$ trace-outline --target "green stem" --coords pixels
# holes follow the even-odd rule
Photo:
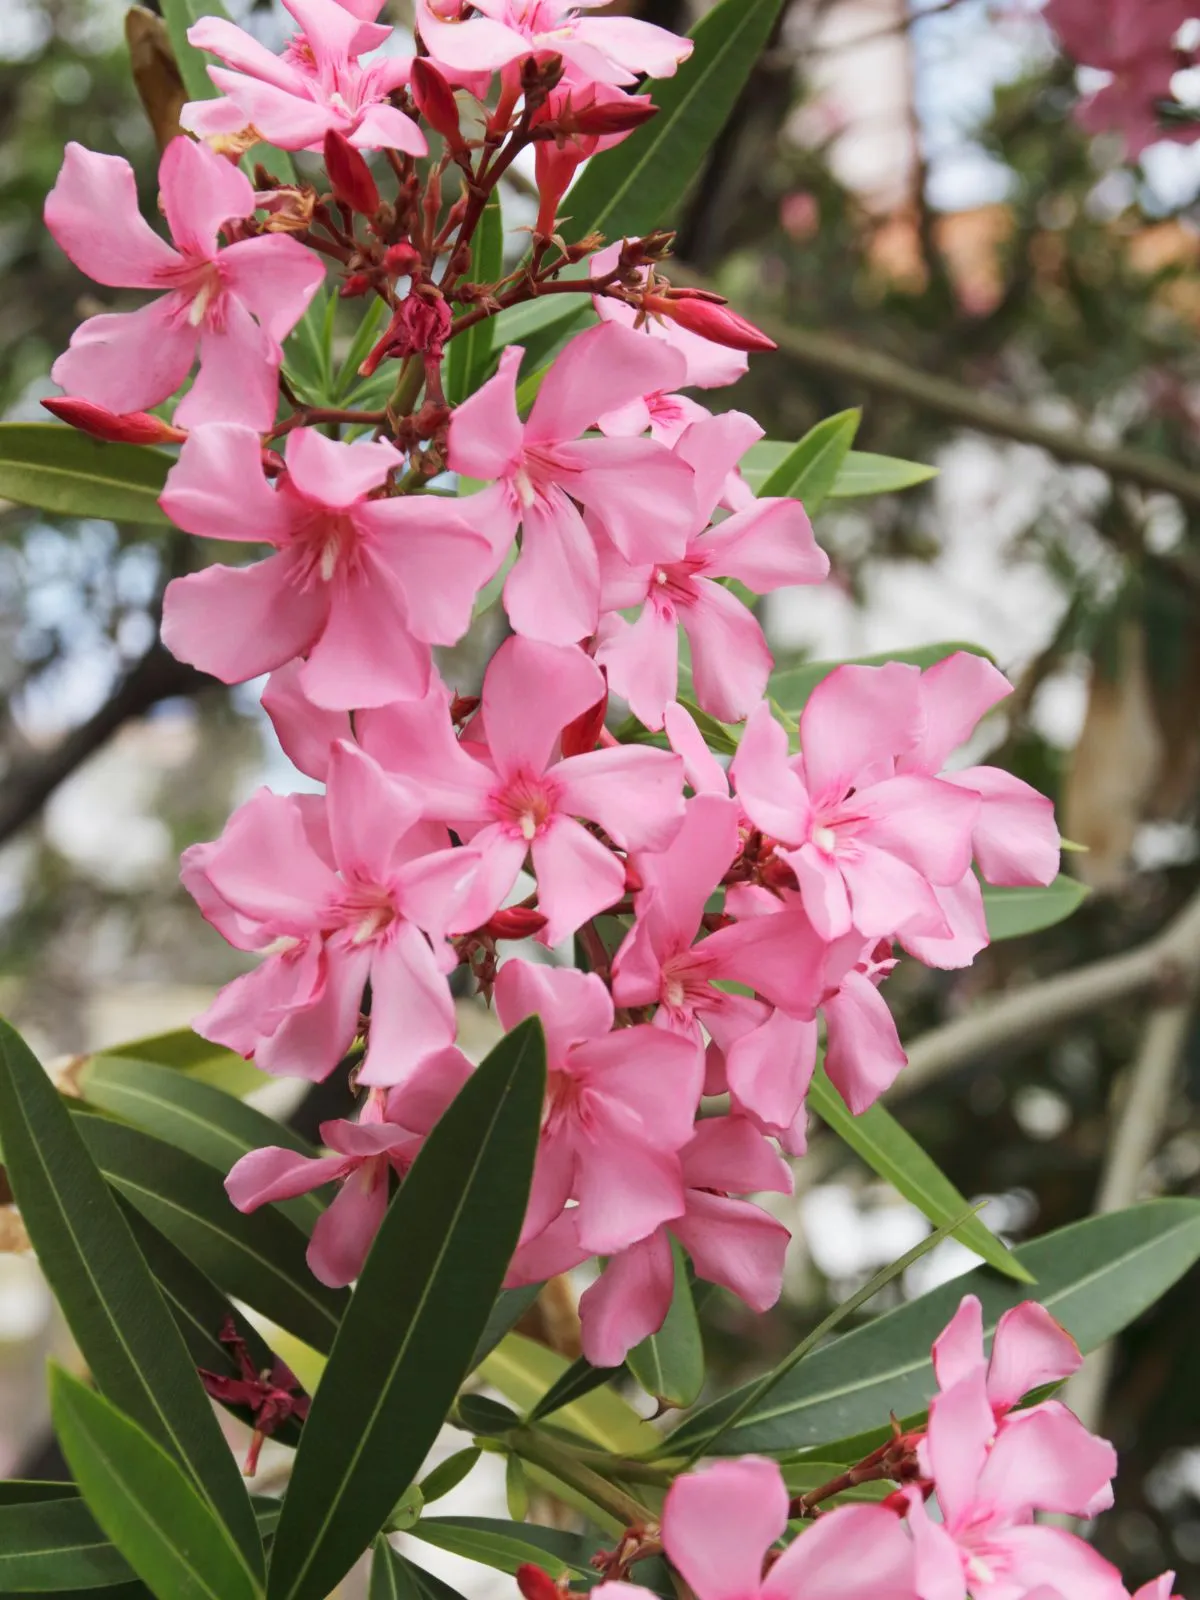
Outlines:
[[[571,1447],[539,1431],[520,1428],[506,1437],[512,1451],[530,1464],[540,1467],[569,1486],[626,1527],[641,1526],[653,1519],[649,1509],[587,1465]]]
[[[423,386],[425,374],[423,363],[411,355],[405,359],[395,387],[386,407],[387,415],[394,418],[410,415],[414,408]]]

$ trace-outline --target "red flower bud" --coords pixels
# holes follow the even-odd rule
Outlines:
[[[625,892],[631,894],[640,893],[645,887],[644,882],[631,860],[627,858],[624,863],[625,875]]]
[[[368,292],[371,286],[371,279],[367,274],[360,272],[349,274],[338,291],[341,298],[350,298],[362,296]]]
[[[150,414],[143,412],[118,414],[83,399],[72,397],[57,397],[40,401],[43,407],[64,422],[99,439],[110,442],[125,442],[142,445],[182,442],[188,437],[187,433]]]
[[[551,1577],[536,1565],[524,1564],[517,1568],[516,1577],[517,1585],[524,1600],[563,1600],[562,1592]]]
[[[672,290],[670,295],[648,295],[643,303],[647,310],[672,320],[682,327],[714,343],[745,352],[777,350],[777,344],[739,314],[702,291]]]
[[[409,242],[401,242],[388,248],[384,256],[384,265],[390,276],[411,276],[421,262],[420,252]]]
[[[426,58],[418,57],[413,60],[410,83],[413,98],[421,114],[434,130],[444,139],[451,150],[456,153],[466,148],[460,132],[458,106],[452,90],[444,77]]]
[[[373,218],[380,209],[380,197],[375,181],[363,156],[337,130],[329,129],[324,138],[324,160],[331,188],[337,201],[351,210]]]
[[[586,106],[572,107],[569,113],[564,112],[559,119],[563,131],[585,136],[605,137],[631,132],[657,115],[658,109],[645,97],[630,97],[620,102],[602,103],[598,101]]]
[[[473,695],[467,696],[455,693],[450,709],[451,720],[457,725],[463,722],[477,710],[481,702],[481,697]]]
[[[547,925],[547,917],[535,909],[519,906],[499,910],[480,931],[492,939],[508,939],[517,940],[533,937]]]
[[[607,709],[608,697],[606,688],[605,694],[590,708],[562,729],[561,744],[563,757],[589,753],[594,750],[604,725]]]

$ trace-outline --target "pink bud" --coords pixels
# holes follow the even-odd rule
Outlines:
[[[380,209],[380,196],[374,179],[362,154],[335,129],[326,131],[324,142],[324,161],[334,196],[344,206],[367,217],[374,217]]]
[[[607,689],[604,696],[580,716],[562,729],[561,738],[562,754],[564,758],[594,751],[605,721],[608,700]]]
[[[748,352],[777,350],[777,344],[746,319],[704,291],[684,290],[671,290],[669,295],[658,294],[647,296],[643,302],[646,309],[660,316],[669,318],[685,329],[722,346]]]
[[[357,272],[349,275],[345,280],[339,290],[339,298],[351,298],[361,296],[368,292],[371,286],[371,279],[366,273]]]
[[[588,106],[573,108],[569,116],[565,114],[559,119],[564,132],[573,132],[580,135],[602,137],[631,132],[657,115],[658,108],[643,97],[625,97],[623,102],[595,102]]]
[[[384,265],[390,276],[411,276],[421,262],[420,254],[413,245],[407,242],[402,242],[389,247],[384,256]]]
[[[450,86],[438,70],[426,58],[418,57],[413,61],[410,84],[414,100],[421,114],[434,130],[444,139],[451,150],[456,153],[466,148],[460,132],[458,106]]]
[[[188,437],[186,431],[174,427],[159,418],[144,412],[118,414],[85,400],[73,397],[57,397],[40,401],[46,410],[72,427],[108,442],[125,442],[142,445],[181,442]]]
[[[533,937],[547,925],[547,917],[535,909],[518,906],[499,910],[480,931],[494,939],[510,939],[517,940]]]
[[[524,1600],[562,1600],[562,1592],[546,1572],[532,1564],[524,1564],[518,1567],[516,1574],[517,1585]]]

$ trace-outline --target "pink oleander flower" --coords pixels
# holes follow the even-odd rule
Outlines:
[[[608,539],[629,560],[638,563],[681,556],[694,519],[692,473],[686,461],[650,439],[580,437],[602,413],[650,390],[675,386],[683,372],[683,360],[667,346],[641,339],[625,329],[604,325],[573,338],[546,375],[527,422],[522,424],[515,401],[522,348],[510,345],[502,354],[497,374],[454,412],[449,431],[448,463],[453,470],[495,486],[463,502],[465,512],[492,544],[495,569],[499,567],[519,525],[522,531],[521,553],[505,583],[503,602],[516,632],[550,643],[573,644],[595,633],[600,614],[600,569],[596,543],[575,502],[582,502]]]
[[[1043,1406],[1005,1417],[999,1427],[988,1391],[988,1368],[980,1358],[931,1401],[927,1435],[918,1448],[922,1472],[934,1483],[943,1521],[931,1521],[918,1488],[907,1490],[921,1600],[1006,1600],[1022,1600],[1041,1583],[1058,1588],[1076,1600],[1127,1600],[1117,1571],[1084,1542],[1059,1528],[1033,1523],[1036,1511],[1082,1516],[1111,1500],[1110,1481],[1116,1469],[1116,1456],[1108,1442],[1089,1434],[1064,1406]],[[1007,1352],[1034,1369],[1046,1359],[1044,1326],[1029,1318],[1021,1329],[1010,1323]],[[1013,1372],[1002,1351],[992,1389],[1007,1393]]]
[[[125,159],[93,152],[73,142],[67,145],[63,166],[45,205],[46,226],[72,262],[95,281],[110,287],[156,290],[160,298],[133,312],[100,314],[81,323],[52,369],[52,378],[70,393],[120,415],[142,411],[165,401],[184,383],[199,353],[200,372],[175,410],[175,421],[188,429],[215,418],[262,430],[274,424],[283,339],[296,325],[325,276],[321,259],[294,239],[278,233],[244,239],[220,248],[217,234],[231,221],[253,217],[256,196],[246,175],[204,146],[180,136],[169,143],[158,168],[162,203],[174,244],[163,241],[139,214],[134,173]]]
[[[690,799],[682,828],[666,850],[639,856],[636,864],[643,886],[635,898],[636,920],[613,961],[613,997],[620,1006],[656,1008],[654,1023],[691,1039],[703,1051],[701,1024],[725,1052],[742,1034],[759,1025],[776,1005],[797,1016],[811,1016],[823,992],[826,949],[799,908],[774,918],[757,917],[721,928],[696,942],[708,900],[740,852],[737,806],[730,800],[709,792]],[[728,980],[750,987],[770,1005],[714,986]]]
[[[675,1271],[672,1235],[689,1255],[698,1277],[725,1287],[761,1315],[779,1300],[790,1232],[783,1224],[741,1196],[766,1191],[791,1194],[793,1185],[790,1168],[759,1131],[743,1118],[727,1116],[700,1121],[690,1142],[680,1152],[685,1210],[646,1238],[611,1257],[598,1281],[585,1291],[579,1305],[584,1355],[597,1367],[618,1367],[633,1347],[662,1327],[671,1305]],[[580,1209],[562,1213],[565,1224],[572,1226]],[[573,1266],[585,1253],[567,1261]]]
[[[979,796],[980,807],[972,833],[972,852],[981,878],[988,883],[1005,887],[1048,885],[1059,871],[1060,841],[1051,801],[1011,773],[985,765],[954,771],[943,770],[952,753],[970,737],[979,719],[1012,692],[1011,684],[986,658],[962,651],[924,670],[919,679],[920,731],[916,743],[898,753],[896,772],[936,777]],[[950,938],[924,936],[918,929],[897,930],[906,949],[926,964],[937,967],[966,967],[988,942],[979,878],[969,870],[955,886],[936,885],[934,891],[951,931]]]
[[[761,699],[774,662],[759,623],[743,602],[717,580],[733,577],[758,594],[788,586],[821,582],[829,573],[829,559],[818,547],[801,502],[784,498],[760,500],[710,527],[708,522],[725,492],[726,479],[749,447],[763,432],[745,413],[732,412],[693,424],[676,444],[676,454],[694,470],[697,513],[680,558],[639,564],[611,548],[602,558],[602,619],[595,658],[607,669],[612,688],[627,700],[635,716],[649,729],[662,729],[666,707],[676,700],[678,685],[678,630],[681,626],[690,644],[696,697],[702,709],[725,722],[741,722]],[[631,624],[617,612],[641,605],[639,618]]]
[[[548,1076],[540,1144],[522,1238],[526,1243],[544,1232],[574,1199],[578,1244],[584,1256],[620,1251],[685,1211],[679,1151],[690,1139],[702,1085],[702,1068],[687,1041],[646,1025],[614,1029],[614,1003],[600,978],[571,969],[553,968],[513,959],[500,967],[495,986],[496,1014],[507,1032],[531,1015],[539,1015],[546,1036]]]
[[[774,1548],[786,1531],[789,1496],[776,1462],[754,1456],[718,1463],[678,1478],[667,1493],[662,1520],[662,1539],[668,1558],[700,1600],[918,1600],[912,1545],[895,1513],[879,1505],[847,1505],[824,1514],[778,1554]],[[598,1600],[651,1600],[650,1592],[635,1585],[608,1582],[594,1589]]]
[[[468,728],[469,740],[456,741],[442,689],[413,705],[396,704],[359,718],[360,738],[384,766],[405,776],[422,796],[426,814],[470,839],[477,865],[468,904],[472,927],[484,924],[504,902],[529,856],[537,879],[539,908],[548,920],[543,942],[554,946],[625,894],[625,866],[611,848],[577,819],[596,824],[621,851],[658,851],[668,845],[683,822],[682,762],[669,752],[620,745],[562,757],[563,731],[605,699],[603,674],[582,651],[513,637],[496,652],[485,674],[480,715]]]
[[[281,56],[275,55],[248,33],[222,17],[203,17],[187,31],[190,44],[218,56],[227,66],[207,69],[222,98],[189,102],[181,113],[182,126],[199,135],[225,134],[250,126],[265,140],[287,150],[320,150],[327,131],[336,131],[358,148],[391,148],[416,156],[427,154],[427,142],[412,118],[390,103],[390,96],[408,83],[412,57],[386,55],[365,64],[360,59],[390,39],[393,29],[372,20],[380,8],[364,2],[349,7],[336,0],[283,0],[302,30],[293,36]]]
[[[451,502],[430,496],[377,497],[404,458],[387,443],[338,444],[313,429],[296,429],[286,438],[286,473],[273,488],[263,474],[261,441],[250,428],[213,423],[192,433],[169,475],[160,503],[177,526],[202,537],[272,544],[276,552],[264,561],[241,567],[216,565],[168,584],[163,613],[163,640],[175,655],[227,682],[241,682],[306,654],[299,682],[317,705],[340,710],[423,696],[431,684],[431,644],[454,644],[469,627],[475,595],[490,558],[486,543],[468,527]]]
[[[450,849],[446,829],[423,821],[415,791],[347,742],[340,742],[329,755],[326,796],[279,796],[261,789],[236,811],[219,839],[184,851],[181,877],[206,918],[235,948],[263,954],[261,966],[227,985],[194,1025],[201,1035],[240,1053],[268,1072],[320,1081],[335,1067],[358,1035],[364,987],[372,983],[368,1050],[358,1080],[370,1086],[406,1083],[423,1061],[454,1043],[455,1013],[444,971],[456,963],[454,952],[441,944],[446,933],[463,930],[455,914],[475,859],[468,850]]]
[[[997,1423],[1003,1420],[1026,1394],[1044,1385],[1060,1382],[1074,1374],[1082,1364],[1082,1356],[1074,1339],[1039,1303],[1028,1301],[1006,1311],[998,1320],[990,1357],[986,1358],[985,1390]],[[933,1345],[933,1362],[940,1389],[948,1389],[985,1361],[982,1307],[976,1295],[965,1295],[953,1318]]]
[[[535,145],[535,179],[539,197],[539,210],[534,232],[545,238],[554,237],[559,206],[582,163],[595,154],[614,147],[656,113],[649,95],[632,96],[605,84],[587,84],[581,89],[568,83],[553,89],[530,123],[534,129],[554,124],[555,136],[538,140]]]
[[[404,1088],[371,1093],[357,1122],[340,1119],[321,1124],[321,1140],[334,1154],[312,1158],[276,1145],[253,1150],[234,1164],[225,1182],[231,1202],[243,1213],[311,1192],[331,1182],[340,1183],[339,1192],[315,1224],[307,1254],[310,1269],[320,1281],[332,1287],[343,1287],[357,1278],[387,1210],[390,1172],[404,1179],[424,1140],[472,1071],[470,1062],[453,1046],[424,1060]]]
[[[924,729],[918,670],[893,662],[880,668],[842,666],[820,682],[800,716],[801,755],[789,755],[787,736],[765,703],[751,716],[730,772],[742,805],[758,828],[776,842],[776,853],[795,873],[802,902],[821,938],[831,941],[855,929],[867,940],[911,933],[948,939],[952,929],[935,890],[960,884],[970,867],[973,831],[980,811],[979,795],[942,778],[897,770],[897,753],[916,749]]]
[[[654,25],[625,16],[582,17],[577,14],[606,0],[473,0],[469,12],[463,0],[417,0],[417,27],[434,61],[461,73],[490,73],[537,54],[562,56],[569,82],[629,85],[643,75],[655,78],[671,77],[692,52],[692,42]]]

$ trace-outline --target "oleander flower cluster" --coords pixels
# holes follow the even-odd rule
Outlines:
[[[285,752],[315,788],[252,794],[217,838],[184,851],[182,879],[209,924],[255,963],[219,993],[195,1027],[270,1073],[318,1082],[349,1066],[360,1107],[322,1128],[324,1155],[260,1148],[236,1163],[226,1188],[242,1211],[338,1184],[311,1237],[311,1270],[328,1286],[357,1278],[395,1187],[473,1067],[458,1045],[456,997],[483,996],[504,1029],[540,1017],[550,1069],[531,1196],[508,1283],[534,1284],[597,1257],[604,1265],[580,1303],[586,1357],[610,1369],[665,1322],[681,1246],[696,1274],[764,1312],[779,1298],[788,1232],[754,1197],[790,1191],[817,1060],[853,1114],[870,1108],[906,1065],[884,990],[902,955],[944,969],[966,967],[988,942],[982,887],[1050,884],[1060,847],[1050,802],[1007,772],[957,756],[1011,686],[986,657],[961,651],[926,667],[843,665],[822,679],[795,717],[776,706],[756,597],[824,580],[830,567],[799,499],[755,495],[743,466],[763,430],[737,408],[713,412],[697,397],[733,384],[770,340],[711,292],[673,286],[664,273],[671,235],[565,240],[563,200],[579,167],[654,115],[641,79],[669,77],[691,52],[690,42],[582,0],[417,0],[417,53],[403,53],[376,0],[283,0],[297,28],[279,56],[225,19],[201,18],[188,37],[211,56],[215,97],[189,104],[158,171],[164,233],[139,215],[133,172],[122,159],[70,145],[45,215],[57,243],[97,283],[149,298],[84,321],[55,365],[57,416],[104,438],[179,447],[160,504],[195,540],[195,568],[166,589],[162,637],[174,655],[230,685],[266,677],[263,703]],[[1072,1371],[1078,1352],[1037,1306],[1010,1312],[985,1364],[977,1305],[967,1302],[936,1350],[941,1387],[924,1434],[896,1438],[873,1463],[905,1486],[890,1502],[837,1509],[777,1558],[790,1501],[775,1465],[751,1459],[682,1478],[667,1497],[663,1543],[700,1600],[800,1596],[1106,1600],[1125,1592],[1086,1546],[1032,1520],[1038,1509],[1089,1515],[1106,1503],[1113,1455],[1054,1400],[1015,1411],[1025,1392]],[[376,402],[329,406],[284,371],[285,343],[329,286],[345,300],[383,303],[358,371]],[[515,342],[494,349],[465,394],[447,382],[456,342],[508,310],[561,295],[589,322],[536,359]],[[540,204],[525,256],[508,275],[477,282],[474,242],[502,174],[532,149]],[[438,652],[465,639],[482,609],[499,605],[507,628],[479,683],[459,681]],[[324,156],[321,176],[298,180],[265,145]]]

